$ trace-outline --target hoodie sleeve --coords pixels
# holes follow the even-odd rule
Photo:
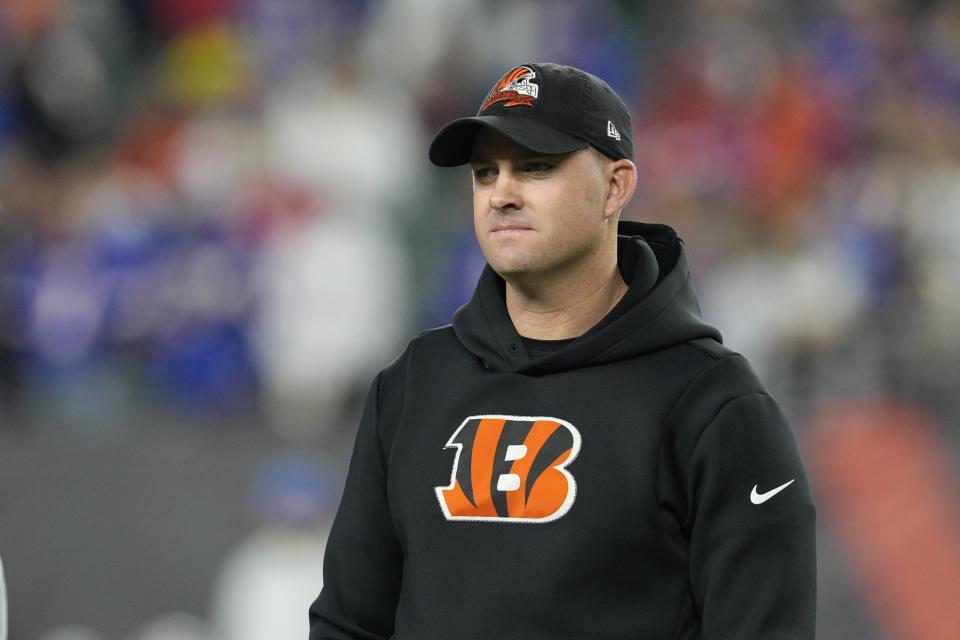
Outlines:
[[[356,439],[343,495],[326,547],[323,569],[323,587],[319,596],[309,609],[310,640],[382,640],[392,636],[402,572],[402,550],[394,529],[387,499],[386,482],[386,465],[378,427],[380,412],[379,393],[382,374],[373,383],[367,397]]]
[[[746,638],[753,640],[808,640],[814,638],[816,590],[815,511],[807,479],[793,434],[774,399],[768,394],[741,355],[720,359],[685,392],[676,422],[674,502],[680,505],[683,533],[688,537],[690,592],[700,615],[703,640]]]

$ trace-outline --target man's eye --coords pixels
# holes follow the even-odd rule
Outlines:
[[[481,167],[474,170],[474,175],[477,180],[484,180],[491,177],[494,173],[492,168],[487,167]]]
[[[555,166],[550,163],[537,161],[539,162],[530,162],[523,165],[524,171],[531,173],[544,173],[550,171]]]

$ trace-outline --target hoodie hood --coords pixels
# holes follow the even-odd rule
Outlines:
[[[681,240],[668,225],[620,222],[618,228],[618,265],[630,288],[623,298],[599,323],[559,351],[534,359],[528,353],[507,312],[505,301],[505,281],[486,264],[472,299],[456,312],[453,319],[453,329],[460,342],[490,370],[529,375],[541,375],[608,363],[635,357],[699,338],[710,338],[721,342],[720,332],[702,320]]]

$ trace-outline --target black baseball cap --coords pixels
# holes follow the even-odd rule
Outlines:
[[[551,63],[528,63],[510,69],[490,90],[475,117],[460,118],[449,123],[438,132],[430,146],[429,157],[433,164],[444,167],[459,166],[470,162],[476,133],[482,126],[494,129],[520,145],[540,153],[551,154],[568,153],[590,145],[612,159],[633,159],[632,122],[623,100],[601,79],[577,68]]]

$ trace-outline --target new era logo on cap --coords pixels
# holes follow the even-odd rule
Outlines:
[[[622,140],[620,134],[612,122],[613,121],[607,120],[607,135],[612,138],[616,139],[618,141]]]
[[[469,162],[476,133],[482,127],[492,128],[528,149],[545,154],[561,154],[592,146],[611,159],[633,158],[632,124],[629,113],[622,99],[600,78],[576,68],[550,63],[528,63],[511,68],[497,81],[487,94],[476,116],[454,120],[438,132],[430,147],[430,160],[438,166],[458,166]]]

